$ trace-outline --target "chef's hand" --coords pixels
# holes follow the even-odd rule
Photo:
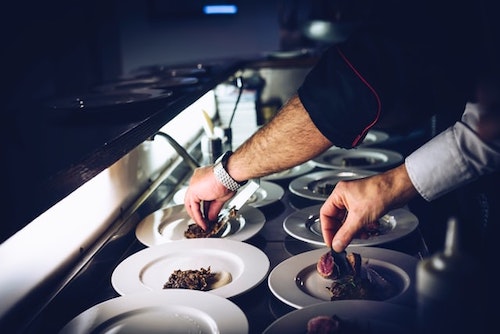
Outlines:
[[[366,178],[341,182],[337,183],[333,191],[320,209],[320,218],[323,237],[327,247],[332,247],[336,251],[341,251],[345,249],[359,231],[364,227],[369,227],[388,211],[394,208],[403,206],[418,193],[411,183],[404,164],[387,172]]]
[[[197,224],[206,230],[208,227],[208,221],[212,221],[216,219],[219,213],[223,207],[226,201],[230,199],[235,193],[229,190],[218,181],[216,179],[213,172],[213,166],[211,165],[197,168],[194,172],[185,195],[184,202],[186,210],[189,215],[195,222]]]

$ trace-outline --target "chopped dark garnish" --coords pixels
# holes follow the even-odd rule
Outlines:
[[[163,287],[164,289],[171,288],[176,288],[196,290],[206,291],[209,290],[211,285],[215,279],[216,274],[211,272],[209,266],[208,269],[202,268],[198,270],[175,270],[170,276],[168,280]]]

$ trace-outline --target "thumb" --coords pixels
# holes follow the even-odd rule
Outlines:
[[[340,252],[344,250],[349,245],[356,234],[358,229],[352,218],[348,214],[344,222],[337,232],[334,236],[332,242],[332,247],[336,252]]]

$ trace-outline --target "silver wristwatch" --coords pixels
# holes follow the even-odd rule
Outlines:
[[[233,151],[226,151],[222,156],[217,159],[213,169],[215,177],[218,181],[228,189],[232,191],[236,191],[247,182],[239,183],[232,178],[228,173],[226,169],[227,162]]]

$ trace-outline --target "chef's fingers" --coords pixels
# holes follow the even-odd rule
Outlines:
[[[216,220],[226,201],[224,200],[215,200],[210,202],[210,206],[208,208],[207,206],[207,211],[205,211],[207,220],[212,221]]]
[[[210,202],[208,201],[201,201],[200,207],[202,215],[204,218],[205,219],[209,219],[207,218],[208,214],[207,215],[210,206]]]
[[[351,242],[362,226],[359,225],[360,220],[358,216],[357,218],[355,214],[356,213],[346,212],[347,216],[336,232],[332,237],[331,241],[332,245],[331,245],[334,250],[338,252],[343,251]]]
[[[325,243],[327,247],[331,247],[333,238],[336,234],[341,226],[347,211],[346,210],[333,205],[330,203],[325,203],[320,210],[320,221],[323,238]]]
[[[193,220],[194,222],[205,230],[209,227],[208,226],[207,222],[202,213],[202,204],[200,203],[207,203],[204,201],[198,200],[190,194],[188,189],[188,191],[185,196],[184,203],[186,210],[188,214]]]

